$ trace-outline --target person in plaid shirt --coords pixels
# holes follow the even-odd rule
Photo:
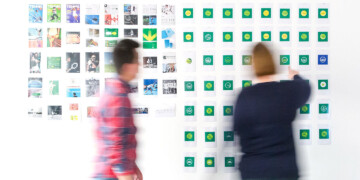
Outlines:
[[[97,162],[94,179],[99,180],[142,180],[142,174],[135,162],[136,158],[136,140],[135,136],[136,132],[136,128],[134,124],[131,104],[128,95],[130,88],[128,82],[135,78],[138,72],[138,52],[135,50],[140,46],[138,42],[128,39],[124,39],[117,44],[113,52],[113,57],[114,65],[119,76],[106,82],[106,89],[104,94],[100,100],[96,115],[96,132],[98,143],[98,153]]]

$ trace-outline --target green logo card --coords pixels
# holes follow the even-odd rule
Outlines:
[[[242,83],[242,87],[248,87],[252,85],[252,81],[250,80],[243,80]]]
[[[183,18],[193,18],[193,8],[184,8],[183,11]]]
[[[232,131],[224,131],[224,141],[234,141],[234,132]]]
[[[213,42],[214,40],[213,32],[203,32],[203,42]]]
[[[300,139],[310,139],[310,130],[308,129],[300,129]]]
[[[329,112],[329,104],[319,104],[319,114],[328,114]]]
[[[223,18],[233,18],[233,9],[231,8],[223,8]]]
[[[223,32],[223,42],[233,42],[233,32]]]
[[[205,132],[205,142],[215,142],[215,132]]]
[[[309,18],[309,9],[307,8],[300,8],[299,11],[299,18],[304,19],[305,18]]]
[[[280,41],[286,42],[284,41],[290,41],[290,32],[288,31],[283,31],[281,32],[280,33]]]
[[[290,17],[290,9],[285,8],[281,8],[280,11],[280,18],[283,19],[289,19]]]
[[[252,56],[250,55],[243,55],[242,58],[242,65],[252,65]]]
[[[261,41],[271,41],[271,31],[264,31],[262,32],[261,33]]]
[[[223,55],[223,65],[233,65],[233,55]]]
[[[242,18],[252,18],[252,9],[250,8],[243,8],[242,11]]]
[[[242,41],[245,42],[252,42],[252,32],[242,32]]]
[[[306,104],[301,107],[300,108],[300,114],[310,114],[310,104]]]
[[[214,91],[214,81],[204,81],[204,91]]]
[[[213,59],[213,55],[204,55],[203,58],[203,65],[213,65],[214,64]]]
[[[299,32],[299,41],[302,42],[309,42],[309,32]]]
[[[233,157],[225,157],[225,167],[235,167],[235,158]]]
[[[318,89],[321,90],[327,90],[328,88],[328,80],[318,80]]]
[[[184,40],[183,38],[184,42],[194,42],[193,32],[184,32],[183,34],[184,36]]]
[[[318,32],[318,42],[328,42],[328,32]]]
[[[203,18],[213,18],[213,9],[211,8],[204,8],[203,11]]]
[[[184,160],[185,163],[184,164],[185,167],[195,167],[195,157],[185,157]]]
[[[215,158],[213,157],[205,157],[205,167],[215,167]]]
[[[309,55],[299,55],[299,65],[309,65]]]
[[[207,116],[214,116],[214,106],[204,106],[204,115]]]
[[[185,107],[184,111],[185,109],[184,113],[186,113],[183,115],[188,116],[194,116],[195,114],[195,107],[193,106],[185,106],[184,109]]]
[[[195,89],[195,82],[193,81],[185,81],[184,84],[185,91],[194,91]]]
[[[223,106],[223,115],[226,116],[232,116],[233,114],[233,106]]]
[[[231,80],[224,80],[223,83],[223,90],[233,90],[233,81]]]
[[[271,8],[261,8],[261,18],[271,18]]]
[[[280,65],[290,65],[290,55],[280,55]]]
[[[318,18],[320,19],[324,19],[328,18],[328,9],[326,8],[319,8],[318,11]]]
[[[319,129],[319,139],[329,139],[329,129]]]
[[[195,141],[194,131],[185,131],[185,141]]]

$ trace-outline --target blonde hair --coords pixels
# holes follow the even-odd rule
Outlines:
[[[276,73],[276,71],[274,61],[271,53],[269,49],[262,43],[258,43],[253,49],[253,65],[255,72],[256,76],[272,75]]]

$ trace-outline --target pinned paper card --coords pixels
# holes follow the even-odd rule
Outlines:
[[[203,111],[204,122],[205,121],[209,121],[211,122],[216,121],[216,115],[217,117],[216,109],[217,111],[216,106],[216,102],[214,101],[206,101],[208,102],[204,102]]]
[[[185,127],[184,130],[184,145],[187,147],[195,147],[197,143],[197,139],[196,134],[197,134],[196,127]]]
[[[204,137],[205,147],[211,148],[215,148],[217,145],[217,138],[216,133],[217,135],[216,128],[217,127],[208,127],[204,128],[204,134],[203,132]]]
[[[216,173],[217,171],[217,158],[216,153],[210,152],[206,153],[204,153],[204,172],[211,173]]]
[[[184,162],[184,170],[185,172],[194,173],[196,172],[197,162],[197,156],[195,152],[187,152],[185,153],[184,154],[183,160]]]
[[[189,101],[184,103],[184,120],[187,121],[196,121],[196,102],[192,101]]]

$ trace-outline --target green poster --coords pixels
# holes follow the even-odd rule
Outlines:
[[[223,8],[223,18],[233,18],[233,9],[231,8]]]
[[[252,42],[252,32],[242,32],[242,41],[245,42]]]
[[[194,91],[195,89],[195,82],[193,81],[185,81],[184,84],[185,91]]]
[[[284,8],[280,9],[280,18],[283,19],[289,19],[290,17],[290,9],[285,8],[283,9]]]
[[[105,47],[115,47],[117,43],[117,40],[105,40]]]
[[[309,55],[299,55],[299,65],[309,65]]]
[[[193,18],[194,17],[193,14],[193,8],[184,8],[183,11],[183,18],[188,18],[186,19],[190,18]]]
[[[329,104],[319,104],[319,114],[328,114],[329,112]]]
[[[328,80],[324,80],[326,79],[322,80],[318,80],[318,89],[321,90],[327,90],[328,88]]]
[[[185,107],[184,111],[185,109],[184,113],[186,113],[183,115],[188,116],[194,116],[195,114],[195,107],[193,106],[185,106],[184,109]]]
[[[203,32],[203,42],[213,42],[214,40],[213,32]]]
[[[243,8],[242,11],[242,18],[252,18],[252,9],[250,8]]]
[[[310,139],[310,130],[308,129],[300,129],[300,139]]]
[[[215,158],[213,157],[205,157],[205,167],[215,167]]]
[[[184,40],[183,38],[184,42],[194,42],[193,32],[184,32]]]
[[[328,42],[328,32],[318,32],[318,42]]]
[[[105,28],[104,33],[105,33],[105,37],[118,37],[118,28]]]
[[[301,107],[300,108],[300,114],[310,114],[310,104],[306,104]]]
[[[290,41],[290,32],[288,31],[283,31],[281,32],[280,33],[280,41],[286,42],[284,41]]]
[[[280,65],[290,65],[290,55],[280,55]]]
[[[309,32],[299,32],[299,41],[302,42],[309,42]]]
[[[235,157],[225,157],[225,167],[235,167]]]
[[[61,69],[61,57],[47,57],[47,69]]]
[[[215,142],[215,132],[205,132],[205,142]]]
[[[194,131],[185,131],[185,141],[195,141],[195,138],[194,133],[195,135]]]
[[[271,18],[271,8],[261,8],[261,18]]]
[[[261,41],[271,41],[271,31],[264,31],[262,32],[261,33]]]
[[[232,116],[233,114],[233,106],[223,106],[223,115],[226,116]]]
[[[157,49],[157,29],[151,28],[152,29],[148,28],[144,28],[143,31],[143,48],[146,49]]]
[[[195,157],[185,157],[184,160],[184,166],[187,167],[195,167]]]
[[[59,81],[57,80],[52,80],[54,81],[49,81],[49,94],[52,95],[59,95]]]
[[[328,18],[328,9],[326,8],[319,8],[318,11],[318,18],[320,19],[324,19]]]
[[[233,55],[223,55],[223,65],[233,65]]]
[[[303,18],[301,19],[305,18],[309,18],[309,9],[307,8],[300,8],[299,11],[299,18]]]
[[[223,32],[223,42],[233,42],[233,32]]]
[[[204,115],[207,116],[214,116],[214,106],[204,106]]]
[[[48,4],[47,7],[47,22],[58,23],[62,22],[61,21],[61,4]]]
[[[213,18],[213,9],[211,8],[204,8],[203,11],[203,18]]]
[[[224,131],[224,141],[226,142],[230,141],[234,141],[234,132],[232,131]]]
[[[214,91],[214,81],[204,81],[204,91]]]
[[[213,59],[213,55],[204,55],[203,58],[203,65],[213,65],[214,64]]]
[[[223,83],[223,90],[233,90],[233,80],[224,80]]]
[[[319,139],[329,139],[329,129],[319,129]]]

